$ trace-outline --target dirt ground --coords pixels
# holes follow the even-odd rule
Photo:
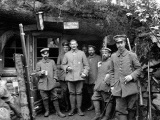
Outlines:
[[[95,115],[94,110],[90,111],[86,111],[84,112],[85,114],[85,116],[80,116],[77,114],[76,114],[73,116],[68,116],[68,112],[64,113],[66,114],[66,117],[65,118],[61,118],[59,117],[54,113],[53,113],[48,117],[44,117],[43,114],[40,114],[36,116],[36,120],[91,120]]]

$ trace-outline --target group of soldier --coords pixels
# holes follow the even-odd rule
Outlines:
[[[114,101],[115,101],[115,114],[119,120],[131,120],[134,114],[133,107],[137,98],[138,89],[136,81],[139,76],[141,71],[141,67],[139,62],[135,53],[129,51],[125,48],[127,37],[126,35],[117,35],[112,38],[115,40],[118,49],[115,53],[111,54],[111,49],[104,46],[100,49],[101,57],[95,53],[96,49],[94,45],[88,45],[87,52],[88,50],[88,54],[78,49],[78,44],[76,40],[72,39],[69,44],[67,41],[62,43],[63,48],[63,52],[59,56],[56,64],[53,60],[49,59],[49,48],[45,48],[40,51],[43,58],[37,63],[36,68],[37,75],[39,76],[38,89],[39,87],[41,97],[42,97],[45,110],[45,117],[49,116],[49,97],[53,102],[57,115],[61,117],[67,116],[61,112],[59,107],[58,94],[56,88],[59,84],[63,91],[66,104],[66,109],[69,110],[68,106],[70,103],[71,109],[68,115],[73,116],[77,110],[78,115],[85,116],[81,109],[82,103],[82,90],[85,82],[87,86],[87,90],[89,94],[89,98],[91,101],[91,105],[87,110],[91,110],[95,109],[95,117],[91,120],[97,120],[101,119],[106,120],[110,119],[111,111],[112,110]],[[103,111],[104,115],[102,118],[101,113],[101,101],[107,104]],[[69,102],[67,96],[67,90],[69,90]],[[85,50],[85,48],[81,50]]]

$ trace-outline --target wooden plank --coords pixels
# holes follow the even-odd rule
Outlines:
[[[44,22],[63,22],[63,18],[62,17],[58,18],[60,17],[53,17],[44,15],[43,20],[44,18]]]
[[[37,25],[35,24],[31,24],[33,25],[24,25],[24,31],[29,31],[38,30]]]

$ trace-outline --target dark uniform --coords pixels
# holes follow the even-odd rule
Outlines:
[[[65,111],[68,111],[69,109],[69,105],[68,90],[67,81],[65,80],[65,76],[66,74],[62,66],[62,62],[64,57],[65,52],[68,52],[69,48],[69,43],[68,42],[64,42],[62,43],[63,49],[65,49],[58,57],[57,63],[58,75],[58,79],[60,83],[61,88],[63,91],[63,103],[65,103]]]
[[[109,99],[111,94],[110,93],[110,83],[111,77],[110,77],[109,73],[110,69],[110,60],[108,57],[108,59],[101,62],[99,62],[98,69],[98,73],[96,83],[95,81],[94,93],[92,97],[92,101],[93,101],[95,107],[95,111],[96,115],[92,120],[98,120],[100,116],[100,101],[107,102],[109,102],[108,106],[107,106],[105,115],[103,119],[103,120],[107,120],[109,117],[111,111],[112,105],[112,101],[113,100],[109,101],[111,99]],[[112,51],[108,48],[103,49],[109,52]],[[109,76],[104,82],[104,80],[106,76],[107,75]]]
[[[127,118],[128,110],[130,110],[132,109],[134,104],[137,99],[136,97],[136,93],[138,93],[138,87],[136,82],[137,78],[140,74],[141,68],[140,64],[135,53],[131,52],[126,49],[121,50],[123,51],[118,50],[116,53],[112,54],[111,59],[111,69],[110,73],[112,74],[112,82],[111,86],[113,87],[112,92],[113,96],[117,97],[116,98],[116,109],[117,113],[119,116],[119,120],[126,120]],[[114,38],[118,45],[118,42],[122,42],[126,40],[126,36],[124,35],[117,35],[119,36],[115,36]],[[131,79],[127,81],[127,84],[125,79]],[[129,75],[129,78],[128,77]]]
[[[59,107],[58,98],[58,94],[56,88],[56,87],[60,85],[58,84],[60,83],[56,82],[57,78],[57,68],[55,63],[54,60],[48,59],[49,58],[45,59],[44,60],[44,56],[43,59],[39,61],[36,65],[36,68],[37,74],[39,77],[40,78],[38,84],[38,89],[40,90],[41,98],[42,96],[44,106],[46,111],[45,116],[47,117],[49,114],[49,106],[48,99],[51,97],[52,102],[53,100],[54,106],[57,112],[60,117],[65,117],[65,115],[60,112]],[[44,52],[48,52],[49,49],[45,48],[41,50],[42,54],[42,55],[46,55],[49,54]],[[43,73],[42,75],[42,71],[45,71],[44,75]]]

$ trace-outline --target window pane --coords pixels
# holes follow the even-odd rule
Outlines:
[[[16,53],[23,54],[22,48],[16,48]]]
[[[58,57],[59,52],[58,48],[50,48],[49,53],[49,57]]]
[[[47,47],[47,39],[49,38],[37,38],[37,47],[43,47],[41,48],[46,47]]]
[[[15,49],[13,48],[6,48],[5,51],[4,55],[5,53],[4,57],[13,57],[14,53],[15,53]]]
[[[5,62],[4,67],[15,67],[15,62],[14,64],[13,58],[5,58]]]

